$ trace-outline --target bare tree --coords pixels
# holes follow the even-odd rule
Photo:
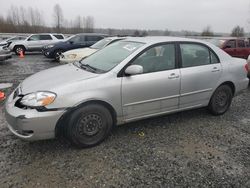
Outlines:
[[[63,16],[63,12],[59,4],[56,4],[54,7],[54,12],[53,16],[54,14],[55,27],[57,32],[61,32],[63,21],[64,20]]]
[[[242,37],[246,34],[244,32],[244,28],[239,26],[235,26],[232,31],[231,36],[236,37]]]
[[[213,34],[212,30],[210,26],[206,26],[208,27],[205,27],[201,34],[201,36],[214,36],[214,32]]]
[[[87,16],[84,20],[84,32],[89,33],[95,32],[94,31],[94,17],[90,16]]]

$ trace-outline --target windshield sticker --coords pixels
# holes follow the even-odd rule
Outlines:
[[[137,47],[134,46],[130,44],[128,44],[123,47],[123,48],[131,52],[132,51],[134,51]]]

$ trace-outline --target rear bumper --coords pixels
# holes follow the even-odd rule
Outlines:
[[[65,111],[58,111],[38,112],[37,110],[33,109],[23,109],[19,108],[14,105],[16,101],[17,100],[12,100],[13,96],[13,94],[10,96],[6,102],[5,107],[5,116],[8,123],[8,127],[11,132],[18,137],[22,139],[31,141],[36,140],[50,139],[55,138],[55,129],[57,122],[64,112]]]
[[[248,88],[249,84],[249,77],[248,79],[247,77],[243,79],[239,82],[238,83],[236,86],[235,96],[239,95],[240,94],[246,89]]]

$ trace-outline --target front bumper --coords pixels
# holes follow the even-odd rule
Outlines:
[[[6,60],[11,58],[12,57],[12,53],[10,52],[6,52],[8,53],[0,54],[0,61]]]
[[[15,106],[15,104],[18,99],[18,97],[15,98],[17,99],[13,99],[13,93],[12,93],[6,102],[5,107],[5,116],[8,123],[8,127],[12,133],[22,139],[31,141],[38,140],[50,139],[55,138],[55,128],[58,121],[64,112],[63,110],[61,111],[53,111],[39,112],[35,109],[22,109],[18,107]]]

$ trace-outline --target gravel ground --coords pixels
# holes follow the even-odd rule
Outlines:
[[[111,136],[100,145],[93,148],[80,150],[72,147],[69,143],[63,140],[55,140],[43,141],[28,143],[17,138],[7,129],[3,109],[3,101],[0,105],[0,187],[127,187],[250,187],[250,97],[250,88],[247,91],[234,99],[231,108],[225,115],[218,117],[211,116],[204,108],[141,121],[118,127],[114,129]],[[23,60],[16,57],[0,64],[0,83],[13,82],[13,87],[4,91],[9,94],[25,77],[41,70],[58,65],[57,63],[47,60],[39,54],[26,55]]]

